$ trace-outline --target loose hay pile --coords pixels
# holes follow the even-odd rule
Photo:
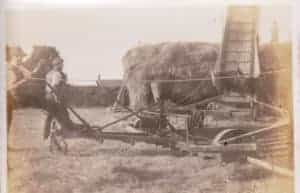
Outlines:
[[[195,42],[164,42],[166,43],[144,45],[129,50],[123,58],[124,72],[124,79],[129,92],[130,103],[133,108],[139,108],[147,106],[154,101],[151,93],[149,80],[171,80],[182,79],[207,78],[210,76],[209,71],[214,67],[218,54],[218,46],[214,44]],[[168,82],[163,83],[164,97],[169,99],[174,102],[180,104],[185,104],[193,102],[200,99],[208,97],[215,94],[216,90],[213,86],[211,81],[206,81],[204,82],[177,82],[176,84]],[[198,97],[186,97],[189,92],[193,92],[193,95]]]
[[[183,79],[210,78],[210,70],[214,69],[218,56],[220,50],[218,45],[214,44],[198,42],[165,42],[163,43],[142,45],[128,50],[122,59],[124,70],[124,80],[129,93],[130,106],[137,109],[150,105],[154,101],[150,87],[150,80],[174,80]],[[289,83],[289,71],[291,63],[291,44],[286,43],[280,44],[268,44],[260,46],[259,56],[262,73],[280,69],[288,69],[283,73],[264,75],[260,78],[255,89],[258,97],[267,102],[280,104],[286,106],[289,102],[291,96],[283,97],[289,92],[291,88],[286,88],[287,90],[283,91],[280,86],[286,87]],[[212,96],[216,95],[216,89],[213,85],[211,80],[206,81],[184,82],[166,82],[159,84],[162,88],[164,98],[169,99],[177,104],[190,104]],[[283,99],[288,101],[281,101]]]

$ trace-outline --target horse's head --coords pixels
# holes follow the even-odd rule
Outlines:
[[[42,46],[34,46],[31,54],[21,63],[18,65],[22,65],[26,68],[33,73],[32,77],[37,78],[45,79],[46,74],[53,68],[53,61],[59,57],[60,57],[58,51],[54,47]],[[15,95],[19,104],[24,105],[31,105],[43,108],[44,102],[45,82],[43,81],[31,80],[29,79],[15,89]]]
[[[24,64],[25,67],[32,71],[35,71],[35,76],[42,78],[46,76],[46,75],[52,68],[53,60],[57,59],[58,57],[60,58],[59,52],[57,51],[55,47],[43,46],[34,46],[33,49],[32,53],[29,58],[26,59],[23,64]]]

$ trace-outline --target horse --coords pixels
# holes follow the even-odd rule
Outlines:
[[[52,69],[51,65],[52,61],[55,57],[59,57],[59,54],[56,48],[47,46],[34,46],[32,54],[27,58],[23,61],[16,57],[19,60],[13,64],[12,60],[7,61],[9,66],[8,71],[8,78],[7,99],[7,133],[9,133],[13,118],[13,112],[18,105],[22,105],[32,98],[31,102],[32,101],[37,101],[36,98],[40,101],[37,106],[44,109],[43,101],[43,97],[44,89],[45,82],[41,81],[37,82],[37,81],[33,79],[44,79],[47,73]]]

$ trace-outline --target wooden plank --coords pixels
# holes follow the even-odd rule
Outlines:
[[[272,164],[268,162],[253,158],[254,157],[247,157],[247,161],[252,164],[267,170],[275,173],[279,175],[285,176],[293,179],[294,175],[293,171],[290,170],[286,168],[280,167],[276,165]]]
[[[176,147],[178,147],[183,150],[185,150],[191,152],[199,152],[212,153],[237,152],[251,152],[256,151],[257,148],[255,143],[248,143],[246,144],[238,144],[220,145],[189,145],[183,144]]]
[[[292,153],[288,151],[281,151],[279,152],[258,152],[257,155],[258,157],[267,159],[269,158],[271,159],[279,157],[285,157],[285,159],[289,158],[287,157],[292,155]]]
[[[273,146],[268,146],[262,147],[263,152],[264,151],[270,151],[270,152],[274,151],[278,151],[285,150],[289,149],[290,145],[288,144],[282,144]]]
[[[282,115],[286,115],[284,114],[288,115],[289,112],[285,109],[272,105],[259,101],[255,99],[253,99],[255,104],[261,105],[274,111],[277,112]]]
[[[288,141],[282,141],[276,140],[278,141],[273,140],[275,141],[270,142],[272,141],[266,142],[258,142],[258,146],[259,145],[263,147],[271,147],[279,145],[292,145],[292,143]]]
[[[140,134],[122,133],[105,132],[100,135],[104,140],[115,140],[127,142],[127,141],[138,142],[142,142],[156,144],[169,144],[173,142],[170,138],[164,137],[155,136],[151,136],[144,134]]]

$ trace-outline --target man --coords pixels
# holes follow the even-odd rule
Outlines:
[[[26,68],[23,65],[23,60],[26,55],[22,50],[22,52],[15,56],[7,56],[7,107],[7,132],[9,133],[10,128],[13,116],[13,111],[15,107],[16,103],[15,90],[17,88],[30,78],[32,73],[35,73],[36,69],[35,68],[33,72],[31,72]]]
[[[54,118],[56,118],[63,128],[68,128],[72,127],[73,123],[71,119],[70,118],[68,111],[65,105],[65,101],[64,96],[66,85],[67,78],[65,74],[62,72],[63,66],[63,61],[60,57],[56,57],[53,61],[52,66],[53,67],[51,71],[47,73],[46,78],[47,83],[46,86],[46,109],[49,113],[47,118],[46,121],[44,131],[44,139],[48,138],[50,134],[51,123]]]

